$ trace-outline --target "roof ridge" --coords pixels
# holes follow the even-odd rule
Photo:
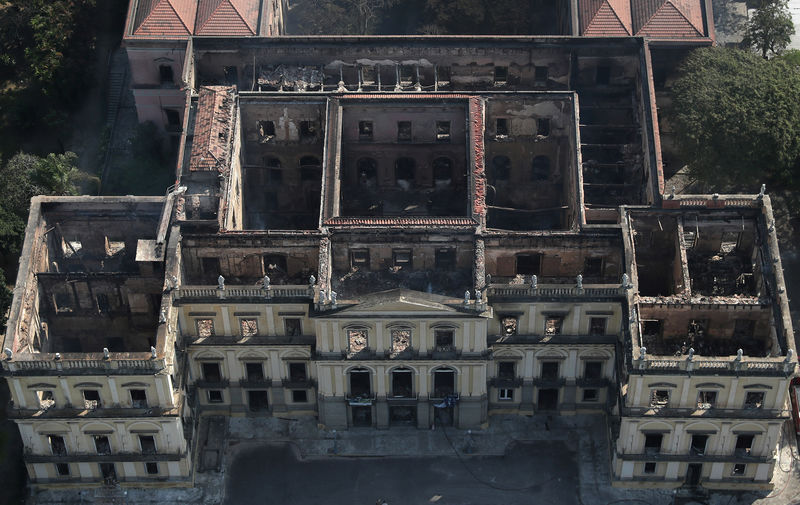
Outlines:
[[[233,0],[222,0],[228,2],[237,14],[239,17],[250,30],[254,33],[256,33],[256,31],[248,22],[245,18],[240,9]]]
[[[179,12],[173,3],[174,0],[161,0],[167,2],[186,30],[191,34],[192,32],[192,28],[188,26]]]
[[[162,1],[168,1],[166,0],[155,0],[150,10],[145,17],[144,17],[139,25],[135,27],[133,31],[134,33],[147,23],[148,19],[152,16],[153,12],[155,11]],[[138,2],[136,8],[138,9],[140,4]]]
[[[698,35],[702,37],[704,35],[697,28],[676,5],[670,0],[663,0],[663,2],[656,10],[653,14],[641,27],[636,33],[640,33],[647,28],[647,27],[660,12],[668,5],[678,13],[684,20]]]
[[[610,0],[604,0],[601,4],[600,8],[602,8],[603,3],[608,4],[609,7],[614,14],[614,15],[628,34],[632,36],[632,25],[630,30],[629,30],[622,19],[617,11],[612,4]],[[598,11],[599,13],[599,8]]]
[[[664,5],[669,4],[685,19],[687,23],[691,26],[701,35],[703,35],[702,34],[692,22],[685,14],[683,11],[674,4],[673,0],[666,0],[664,4],[658,10],[662,9]]]

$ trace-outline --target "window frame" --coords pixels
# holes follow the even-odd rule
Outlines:
[[[239,324],[240,336],[244,338],[253,337],[257,337],[259,333],[258,320],[256,317],[239,317]],[[245,334],[245,327],[250,325],[245,323],[252,323],[253,328],[254,332],[251,334]]]
[[[498,395],[498,401],[514,401],[514,388],[499,388]]]

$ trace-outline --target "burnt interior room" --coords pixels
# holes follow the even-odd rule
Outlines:
[[[572,225],[576,195],[575,186],[576,146],[571,99],[543,98],[526,96],[510,98],[491,97],[486,104],[485,151],[484,163],[487,182],[486,199],[488,228],[515,230],[534,230],[567,229]]]
[[[324,110],[318,101],[304,100],[297,101],[272,98],[268,100],[252,98],[241,102],[243,141],[242,167],[244,228],[249,230],[280,229],[316,229],[318,225],[322,182],[322,156],[324,137]]]
[[[355,234],[343,234],[333,237],[331,246],[332,254],[332,266],[331,285],[341,299],[354,298],[370,293],[395,289],[406,289],[420,292],[462,298],[465,290],[472,286],[472,270],[474,259],[474,251],[471,234],[465,232],[461,235],[439,236],[435,242],[411,233],[401,236],[387,237],[381,240],[372,235],[368,238]]]
[[[212,238],[198,237],[198,240],[208,240],[208,243],[200,244],[193,248],[183,248],[182,253],[182,260],[184,283],[190,285],[217,285],[220,274],[224,277],[226,284],[244,286],[263,286],[265,275],[269,277],[270,285],[307,285],[311,275],[318,276],[319,246],[318,239],[308,238],[302,243],[295,243],[290,248],[264,244],[255,247],[246,242],[241,245],[233,244],[215,244]],[[239,247],[239,254],[220,254],[220,248]]]
[[[366,103],[342,107],[340,190],[340,216],[464,216],[468,211],[467,182],[466,104],[453,102],[416,101],[401,101]]]
[[[639,103],[636,86],[638,80],[634,69],[638,68],[638,58],[624,59],[600,58],[584,58],[580,63],[576,86],[580,101],[580,130],[584,201],[588,207],[597,206],[602,207],[645,203],[643,189],[647,181],[642,142],[642,128],[638,111]]]
[[[37,332],[33,339],[33,347],[42,352],[100,352],[106,347],[112,352],[147,352],[155,342],[162,296],[163,262],[154,243],[161,207],[159,203],[113,204],[104,209],[87,212],[49,212],[44,204],[43,220],[45,242],[41,262],[36,268],[38,320],[29,326]]]
[[[684,289],[683,268],[679,251],[678,226],[676,218],[665,215],[654,215],[632,214],[631,219],[639,293],[643,296],[669,296],[682,293]]]
[[[684,220],[684,236],[692,294],[707,296],[758,296],[759,290],[763,292],[758,265],[755,243],[757,230],[755,220],[742,216],[730,215],[725,219],[705,220],[696,216],[687,216]]]
[[[739,348],[745,356],[756,357],[765,357],[771,353],[772,341],[771,337],[772,315],[771,309],[766,306],[754,306],[745,311],[718,310],[714,308],[688,311],[686,307],[644,304],[639,305],[641,341],[649,354],[667,356],[687,356],[692,348],[696,355],[710,357],[727,357],[736,355]]]

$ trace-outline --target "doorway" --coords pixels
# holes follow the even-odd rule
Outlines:
[[[265,390],[253,390],[248,392],[248,399],[249,407],[252,412],[266,411],[269,407],[268,402],[268,392]]]
[[[556,410],[558,405],[559,389],[540,389],[538,393],[538,410]]]
[[[371,406],[352,406],[352,418],[354,427],[372,427],[372,410]]]

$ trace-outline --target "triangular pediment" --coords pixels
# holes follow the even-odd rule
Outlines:
[[[453,313],[460,312],[452,306],[457,300],[445,296],[403,289],[395,289],[386,291],[369,294],[359,297],[359,304],[344,308],[338,313],[359,314],[367,315],[371,314],[402,313]]]

